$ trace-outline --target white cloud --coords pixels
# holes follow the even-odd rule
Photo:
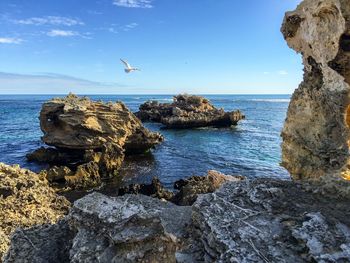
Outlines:
[[[26,19],[20,20],[12,20],[15,24],[30,25],[38,25],[36,26],[43,25],[52,25],[69,26],[84,25],[84,23],[78,19],[74,19],[66,17],[54,16],[47,16],[43,17],[34,17]]]
[[[131,23],[129,24],[128,24],[122,27],[123,32],[124,31],[128,31],[137,27],[139,25],[136,23]]]
[[[52,30],[48,32],[47,33],[48,36],[53,37],[65,37],[78,36],[79,34],[77,32],[65,30],[59,30],[55,29],[57,30]]]
[[[53,94],[53,90],[55,94],[66,94],[71,91],[75,93],[84,94],[94,94],[105,93],[109,94],[125,90],[126,85],[118,83],[107,83],[87,80],[65,75],[48,73],[34,74],[33,75],[27,74],[20,74],[0,72],[0,94]]]
[[[137,8],[152,8],[153,6],[152,4],[153,0],[114,0],[113,3],[114,5],[122,7]]]
[[[19,38],[6,38],[0,37],[0,44],[19,44],[23,42],[23,40]]]
[[[288,72],[285,70],[281,70],[277,72],[279,73],[277,74],[282,75],[288,75]]]
[[[269,75],[271,73],[266,71],[262,73],[265,75]]]

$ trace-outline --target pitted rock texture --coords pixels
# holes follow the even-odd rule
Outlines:
[[[47,181],[44,177],[25,169],[21,169],[17,166],[10,166],[0,163],[0,259],[7,250],[9,243],[9,236],[19,227],[26,228],[47,223],[54,223],[65,215],[68,211],[70,204],[65,198],[57,195],[49,186]]]
[[[45,226],[40,231],[36,228],[23,231],[28,238],[28,240],[21,237],[18,230],[13,237],[12,246],[4,262],[47,262],[46,259],[61,255],[61,258],[66,258],[66,262],[99,262],[103,263],[116,262],[176,262],[175,253],[185,245],[185,231],[191,220],[191,207],[179,207],[167,202],[141,195],[128,195],[117,198],[110,198],[98,193],[93,193],[75,202],[70,214],[60,224],[49,227]],[[46,243],[47,235],[53,236],[50,240],[52,246],[48,247]],[[38,249],[32,250],[30,242]],[[70,231],[66,231],[69,224]]]
[[[218,109],[213,106],[208,99],[198,96],[184,94],[178,95],[173,98],[173,103],[159,103],[156,101],[149,101],[141,105],[138,112],[136,114],[141,120],[146,121],[160,122],[168,128],[178,128],[176,129],[203,127],[213,126],[218,127],[228,127],[236,124],[241,120],[245,118],[245,117],[239,110],[230,112],[226,112],[222,109]]]
[[[41,148],[27,156],[28,160],[49,163],[52,167],[46,173],[49,180],[63,183],[72,188],[84,188],[99,185],[103,177],[108,177],[113,176],[120,167],[123,161],[125,153],[131,154],[145,152],[163,141],[163,137],[158,133],[154,133],[145,128],[140,121],[127,108],[122,102],[111,103],[95,102],[85,97],[80,98],[70,93],[67,97],[54,99],[43,104],[40,116],[40,122],[41,128],[44,134],[42,138],[43,142],[55,148]]]
[[[10,250],[4,262],[43,262],[50,258],[63,257],[68,262],[155,262],[207,263],[216,262],[220,263],[233,262],[259,263],[264,262],[299,263],[317,262],[322,263],[345,263],[350,261],[350,219],[349,196],[340,198],[337,194],[325,196],[317,192],[318,188],[309,183],[308,187],[288,181],[262,179],[251,181],[247,180],[227,183],[214,193],[199,196],[192,207],[176,205],[141,195],[126,195],[122,197],[112,198],[96,193],[91,194],[75,202],[68,216],[56,225],[16,231],[12,238]]]
[[[324,196],[316,194],[311,191],[305,191],[302,186],[289,181],[261,180],[251,181],[247,180],[239,182],[225,184],[222,188],[214,193],[200,196],[193,206],[192,218],[194,227],[191,235],[194,250],[192,252],[199,262],[245,262],[249,263],[272,262],[290,263],[313,262],[340,262],[344,263],[350,261],[350,220],[347,215],[350,211],[348,206],[349,198],[343,199],[336,195],[332,196]]]
[[[350,112],[349,101],[350,65],[349,61],[350,55],[350,2],[346,0],[304,0],[295,11],[286,13],[282,28],[282,32],[289,46],[302,55],[304,64],[304,80],[293,94],[282,134],[283,139],[282,150],[282,164],[291,174],[294,179],[318,179],[324,176],[338,175],[347,167],[349,156],[349,142]]]

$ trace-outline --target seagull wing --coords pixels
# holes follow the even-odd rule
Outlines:
[[[120,59],[124,65],[125,65],[127,69],[131,69],[131,68],[130,64],[126,61],[122,59]]]

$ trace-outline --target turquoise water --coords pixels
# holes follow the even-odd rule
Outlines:
[[[234,128],[218,129],[213,128],[188,130],[163,130],[159,124],[149,123],[144,124],[150,129],[161,132],[166,138],[165,142],[152,151],[153,154],[128,157],[125,162],[121,172],[127,182],[149,182],[153,176],[158,176],[163,183],[169,187],[178,179],[194,175],[203,175],[208,170],[213,169],[229,174],[240,174],[251,178],[258,177],[269,177],[288,178],[289,176],[286,170],[279,166],[281,155],[280,145],[281,141],[280,134],[286,114],[290,96],[286,95],[206,95],[215,106],[227,110],[239,109],[243,111],[247,118]],[[41,133],[38,117],[42,103],[56,95],[0,95],[0,162],[11,164],[19,164],[24,167],[37,171],[44,168],[36,164],[27,162],[25,158],[26,154],[43,145],[40,140]],[[136,111],[139,105],[149,99],[153,99],[166,102],[171,100],[172,95],[106,95],[102,96],[92,95],[92,99],[101,99],[106,102],[120,100],[124,102],[132,111]]]

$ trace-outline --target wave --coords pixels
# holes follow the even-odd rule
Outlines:
[[[236,99],[238,100],[233,100],[233,102],[242,102],[246,101],[257,102],[261,102],[278,103],[289,103],[290,101],[290,99]]]

